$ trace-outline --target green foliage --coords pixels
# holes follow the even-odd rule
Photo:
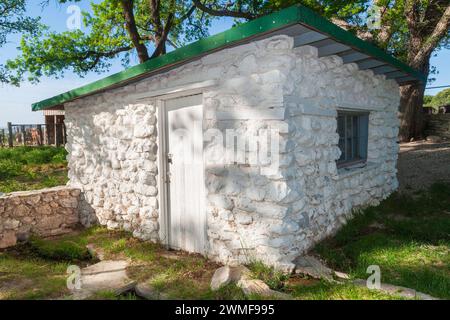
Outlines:
[[[26,7],[26,0],[0,0],[0,47],[2,47],[7,41],[9,35],[17,33],[34,34],[39,27],[39,18],[30,18],[25,15]],[[5,82],[9,82],[9,77],[11,76],[8,69],[4,65],[0,64],[0,83]]]
[[[411,28],[421,24],[425,30],[432,30],[437,16],[441,16],[446,4],[431,0],[413,1],[415,9],[424,18],[408,23],[405,14],[409,9],[411,1],[401,0],[392,1],[384,0],[355,0],[351,1],[335,0],[242,0],[238,1],[214,0],[199,1],[209,9],[204,11],[192,5],[192,1],[175,0],[160,2],[159,20],[165,23],[173,16],[173,20],[167,40],[172,47],[179,47],[191,41],[207,36],[212,20],[237,13],[239,18],[235,18],[236,24],[297,4],[301,4],[308,7],[327,18],[337,21],[339,25],[386,50],[405,62],[410,62],[409,53],[420,48],[411,48]],[[98,73],[108,71],[111,65],[111,59],[120,58],[124,66],[129,66],[134,48],[130,35],[126,29],[122,6],[119,0],[104,0],[97,3],[91,3],[91,13],[83,12],[83,29],[63,32],[55,32],[41,26],[35,28],[35,33],[24,35],[20,45],[21,54],[15,59],[8,61],[7,66],[10,81],[17,84],[25,78],[33,82],[39,81],[42,76],[62,77],[67,70],[83,76],[92,71]],[[154,49],[157,34],[158,24],[153,17],[148,0],[135,0],[133,9],[137,30],[142,43],[149,49]],[[368,13],[375,3],[381,10],[381,28],[372,28],[367,23]],[[439,36],[439,42],[432,48],[437,50],[449,46],[449,33]],[[422,43],[414,45],[421,46],[432,40],[425,36]],[[59,0],[60,3],[71,2],[67,0]]]
[[[0,149],[0,161],[7,160],[13,161],[17,163],[25,165],[30,164],[39,164],[58,163],[60,164],[65,163],[65,159],[67,154],[66,150],[62,147],[57,148],[49,146],[45,146],[41,147],[26,147],[4,148]]]
[[[32,251],[42,258],[45,259],[61,261],[80,261],[89,260],[92,258],[86,247],[79,244],[73,241],[67,240],[63,240],[59,241],[55,240],[46,240],[34,237],[30,239],[29,244]]]
[[[83,12],[83,26],[81,30],[74,30],[62,32],[54,32],[45,27],[39,28],[34,34],[26,35],[22,38],[20,45],[21,54],[15,59],[8,61],[7,68],[13,73],[10,77],[11,81],[17,84],[26,77],[28,81],[36,82],[43,76],[49,76],[62,77],[64,73],[69,70],[81,76],[85,75],[89,72],[107,72],[111,66],[111,59],[119,57],[124,66],[128,66],[132,57],[131,53],[134,49],[131,38],[126,29],[124,16],[120,1],[116,0],[104,0],[97,3],[91,3],[91,12]],[[207,17],[196,11],[191,12],[191,3],[181,0],[172,1],[161,1],[159,19],[163,22],[167,22],[169,15],[174,15],[172,26],[167,40],[173,46],[181,46],[187,41],[195,40],[206,36],[210,21]],[[151,14],[149,0],[134,0],[134,15],[137,29],[142,42],[149,48],[154,48],[156,26]],[[62,4],[70,1],[60,0]]]
[[[424,95],[423,102],[423,107],[432,107],[431,103],[433,98],[433,96],[431,95]]]
[[[42,147],[26,147],[4,148],[0,149],[0,192],[7,192],[31,190],[62,185],[67,182],[67,164],[66,157],[67,153],[64,148],[57,148],[46,146]]]
[[[441,91],[434,96],[427,96],[432,98],[427,98],[427,102],[425,104],[425,98],[424,101],[424,106],[430,106],[436,108],[447,105],[450,105],[450,88]]]
[[[0,179],[6,179],[18,176],[21,174],[21,165],[13,160],[6,159],[1,161],[0,162]]]

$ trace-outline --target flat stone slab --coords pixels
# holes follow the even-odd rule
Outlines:
[[[79,290],[75,289],[72,291],[74,299],[86,299],[90,296],[99,291],[112,291],[118,295],[135,288],[136,282],[131,280],[126,273],[126,269],[128,265],[128,261],[118,260],[120,261],[105,260],[85,268],[81,270],[81,289]]]
[[[380,289],[373,289],[375,290],[379,290],[388,294],[392,294],[406,298],[413,299],[418,298],[422,300],[439,300],[439,299],[424,293],[416,291],[415,289],[399,286],[383,283],[380,284]],[[362,287],[367,287],[366,280],[357,279],[352,282],[355,284]]]
[[[234,267],[228,266],[224,266],[217,269],[212,277],[210,286],[213,291],[220,289],[222,287],[227,285],[231,283],[237,283],[242,279],[246,279],[250,278],[250,271],[244,266],[238,266]]]
[[[264,297],[281,299],[286,300],[293,299],[290,295],[270,289],[268,285],[261,280],[257,279],[241,279],[237,284],[238,287],[240,287],[245,295],[248,296],[255,294]]]
[[[338,271],[334,271],[334,274],[337,278],[345,280],[349,280],[350,278],[350,276],[346,273]]]
[[[306,256],[299,256],[292,262],[296,265],[295,270],[295,274],[302,274],[307,275],[314,278],[319,279],[333,280],[333,274],[334,274],[333,270],[325,266],[321,261],[316,258],[312,256],[304,255]]]

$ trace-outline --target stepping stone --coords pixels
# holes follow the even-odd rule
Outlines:
[[[210,286],[213,291],[215,291],[231,283],[236,283],[245,278],[246,279],[250,277],[250,271],[244,266],[231,267],[229,266],[224,266],[217,269],[212,277]]]
[[[219,268],[215,271],[211,280],[211,285],[210,283],[211,290],[215,291],[219,289],[224,286],[228,285],[231,281],[231,270],[229,266],[224,266]]]
[[[238,287],[240,287],[245,295],[248,296],[255,294],[264,297],[282,299],[286,300],[293,299],[290,295],[270,289],[268,285],[261,280],[257,279],[241,279],[237,284]]]
[[[136,284],[136,282],[129,279],[126,273],[126,269],[128,265],[127,261],[120,260],[118,261],[106,260],[87,267],[81,270],[81,290],[72,290],[74,299],[86,299],[90,296],[99,291],[112,291],[117,295],[119,295],[134,288]]]
[[[333,280],[333,270],[325,266],[321,261],[316,258],[312,256],[304,255],[306,256],[299,256],[292,262],[296,265],[295,270],[295,274],[302,274],[307,275],[314,278],[319,279]]]
[[[257,279],[251,279],[251,273],[249,269],[244,266],[240,266],[232,267],[228,266],[224,266],[217,269],[214,274],[211,281],[211,288],[213,291],[217,290],[226,285],[232,283],[236,283],[238,287],[242,289],[243,293],[247,296],[254,294],[265,297],[272,298],[283,299],[287,300],[292,298],[290,295],[270,289],[268,285],[261,280]]]
[[[369,227],[375,229],[384,229],[386,228],[385,225],[382,224],[377,222],[374,222],[370,224]]]
[[[334,271],[334,275],[338,278],[340,279],[349,280],[350,278],[350,277],[347,273],[336,271]]]
[[[379,290],[386,293],[395,295],[410,299],[418,298],[424,300],[440,300],[427,294],[422,293],[410,288],[399,286],[389,284],[381,283],[380,288],[374,290]],[[366,280],[357,279],[352,282],[355,284],[362,287],[367,287]]]

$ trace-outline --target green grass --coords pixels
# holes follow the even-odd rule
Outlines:
[[[106,259],[131,259],[132,263],[128,270],[129,277],[142,283],[146,282],[169,298],[184,299],[243,299],[244,295],[240,289],[232,285],[215,292],[211,291],[209,287],[212,275],[219,265],[211,262],[199,255],[180,252],[167,251],[160,245],[135,239],[130,233],[122,231],[111,231],[101,227],[94,227],[76,234],[64,236],[53,240],[32,239],[29,244],[2,252],[0,252],[0,275],[2,269],[13,272],[24,261],[42,271],[37,278],[47,280],[36,283],[35,278],[37,274],[14,272],[17,283],[22,282],[21,291],[3,290],[3,298],[34,298],[38,299],[45,298],[45,292],[51,297],[63,298],[69,294],[65,288],[66,269],[69,264],[86,265],[89,257],[85,249],[86,244],[92,244],[104,253]],[[134,299],[133,295],[116,297],[110,292],[101,292],[92,297],[96,299]],[[63,266],[55,273],[49,272],[46,278],[45,270],[40,267],[41,262],[49,266],[59,265]],[[53,293],[50,289],[62,283],[55,284],[54,279],[63,279],[62,288],[56,288]],[[41,288],[38,294],[33,296],[31,293],[37,286]],[[5,286],[0,276],[0,289]],[[5,260],[10,262],[4,264]]]
[[[66,277],[65,273],[70,263],[65,262],[51,261],[36,256],[28,255],[25,256],[20,252],[13,250],[0,252],[0,299],[46,299],[57,298],[69,293],[66,288]]]
[[[366,272],[368,265],[379,265],[381,270],[381,281],[387,283],[408,287],[441,298],[450,299],[450,185],[440,183],[432,186],[429,190],[419,192],[412,196],[394,194],[376,207],[371,207],[361,212],[333,237],[319,244],[314,251],[326,260],[329,265],[335,269],[349,273],[352,277],[365,279],[369,276]]]
[[[348,283],[332,283],[325,281],[313,281],[312,284],[304,285],[306,284],[297,284],[288,282],[286,286],[285,291],[293,296],[294,298],[304,300],[394,300],[403,299],[397,296],[386,294],[376,290],[371,290]]]
[[[281,272],[275,270],[273,267],[269,267],[263,263],[259,261],[254,261],[247,266],[251,272],[253,277],[261,280],[265,282],[271,289],[275,290],[279,290],[283,288],[285,284],[285,282],[289,279],[288,275]]]
[[[376,207],[368,208],[359,213],[333,237],[317,245],[313,252],[326,260],[328,265],[337,270],[349,273],[352,278],[368,278],[367,266],[380,265],[382,282],[408,287],[441,298],[450,298],[450,185],[436,184],[427,191],[408,197],[394,194]],[[101,227],[95,227],[52,240],[32,239],[29,244],[6,250],[0,252],[0,299],[25,299],[66,298],[69,293],[65,286],[67,265],[74,264],[83,266],[90,261],[85,246],[91,244],[104,253],[105,259],[130,259],[132,263],[127,272],[129,277],[139,282],[146,282],[167,298],[182,299],[248,299],[236,285],[229,285],[213,292],[209,287],[212,275],[219,266],[199,255],[166,250],[160,245],[135,239],[130,233],[122,231],[110,231]],[[357,286],[349,282],[341,284],[284,275],[259,262],[253,262],[248,266],[254,277],[263,280],[273,289],[290,294],[297,299],[400,299],[400,297]],[[112,292],[99,292],[93,299],[137,299],[132,293],[116,297]],[[249,299],[262,298],[255,296]]]
[[[67,181],[67,172],[66,151],[63,147],[58,148],[47,146],[41,147],[26,147],[4,148],[0,148],[0,192],[6,193],[10,192],[41,189],[65,184]]]
[[[61,239],[63,240],[57,241],[45,240],[37,238],[31,238],[28,244],[26,244],[32,252],[42,258],[47,259],[58,261],[69,261],[69,262],[90,260],[92,258],[89,252],[86,247],[76,242],[69,240]]]

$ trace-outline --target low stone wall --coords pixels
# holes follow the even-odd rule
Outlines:
[[[426,124],[425,133],[427,136],[431,135],[440,137],[450,139],[450,114],[435,114],[431,115],[426,115],[425,118]]]
[[[79,219],[78,207],[80,202],[80,190],[63,186],[58,187],[33,191],[21,192],[15,192],[0,196],[0,248],[6,248],[14,245],[20,240],[25,240],[31,234],[35,234],[41,236],[52,236],[66,233],[72,230],[72,228],[78,225]]]

